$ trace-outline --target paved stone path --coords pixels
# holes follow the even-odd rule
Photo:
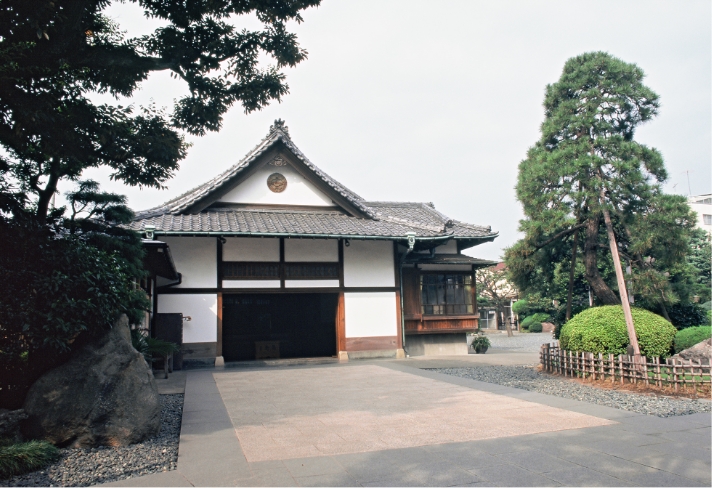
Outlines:
[[[512,353],[497,355],[440,358],[433,360],[376,361],[326,365],[191,371],[187,375],[184,412],[177,470],[113,483],[118,486],[558,486],[710,486],[711,416],[706,414],[659,418],[427,371],[419,368],[505,362],[519,358],[527,364],[531,357]],[[508,419],[528,417],[539,429],[534,432],[515,429]],[[487,431],[495,437],[462,438],[451,429],[458,424],[470,435]],[[261,421],[268,439],[242,436]],[[318,420],[324,427],[311,431],[297,420]],[[572,424],[566,426],[549,424],[547,416],[554,414]],[[411,437],[406,446],[388,445],[388,438]],[[453,408],[458,413],[449,416],[437,410],[441,407]],[[378,430],[382,416],[391,430]],[[300,450],[303,442],[312,442],[306,455]],[[370,386],[360,387],[354,383],[360,378]],[[438,411],[425,422],[417,418]],[[354,446],[344,453],[337,453],[351,442]],[[384,444],[367,445],[375,439]],[[492,406],[509,405],[500,411]],[[277,447],[273,454],[266,446]],[[526,430],[525,422],[516,426]],[[439,438],[440,429],[448,433]],[[467,407],[472,400],[477,407]]]
[[[325,367],[305,369],[257,370],[215,374],[216,382],[248,462],[363,452],[460,442],[613,424],[609,420],[460,386],[391,369],[375,364],[355,364],[348,367]]]

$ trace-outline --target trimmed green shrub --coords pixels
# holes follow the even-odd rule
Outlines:
[[[679,303],[669,307],[668,314],[673,324],[678,330],[682,330],[686,328],[709,324],[707,311],[700,304],[688,303],[685,304]]]
[[[535,322],[529,326],[529,331],[533,333],[540,333],[543,331],[543,327],[541,323],[539,322]]]
[[[606,306],[590,308],[578,314],[563,326],[560,335],[560,342],[561,348],[567,350],[609,354],[625,354],[629,342],[625,320],[622,307],[618,306]],[[632,308],[632,312],[641,354],[647,357],[666,357],[670,355],[676,330],[670,323],[663,318],[644,309]]]
[[[690,327],[680,331],[675,335],[674,344],[675,353],[678,353],[683,350],[691,347],[711,337],[712,335],[712,326],[700,326],[698,327]]]
[[[529,304],[527,300],[523,299],[515,301],[512,305],[512,311],[516,314],[521,315],[525,314],[529,306]]]
[[[50,463],[56,460],[59,456],[59,449],[45,441],[34,441],[15,443],[8,441],[0,442],[0,479],[2,479],[40,469]]]
[[[549,318],[549,314],[543,313],[537,313],[523,319],[520,325],[528,327],[534,323],[540,323],[547,320]]]
[[[520,328],[523,330],[528,330],[531,324],[532,323],[525,323],[523,320],[521,324],[520,323]]]

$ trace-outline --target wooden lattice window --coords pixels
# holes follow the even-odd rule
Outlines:
[[[284,265],[285,275],[285,279],[339,279],[339,274],[338,263],[287,263]]]
[[[223,262],[223,279],[234,280],[276,280],[280,279],[280,267],[279,263],[251,262]]]
[[[421,294],[421,305],[423,314],[432,315],[451,315],[470,314],[474,313],[474,308],[472,292],[472,276],[460,274],[424,274],[420,276]]]

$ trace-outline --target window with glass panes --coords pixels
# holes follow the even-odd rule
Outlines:
[[[428,274],[420,275],[422,315],[457,315],[474,313],[474,309],[472,289],[472,276],[463,274]]]

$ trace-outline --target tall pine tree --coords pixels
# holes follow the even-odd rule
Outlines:
[[[562,259],[561,254],[548,251],[562,248],[561,241],[571,241],[565,248],[574,248],[568,260],[581,251],[585,270],[584,278],[601,304],[621,304],[615,289],[625,297],[624,280],[633,283],[638,282],[648,297],[663,308],[677,299],[669,283],[669,269],[682,262],[693,223],[692,215],[684,197],[664,195],[660,185],[668,178],[660,152],[634,141],[635,128],[657,115],[660,97],[643,84],[644,73],[640,68],[602,52],[582,54],[568,60],[559,81],[547,86],[545,100],[545,119],[541,127],[541,138],[530,150],[519,166],[517,196],[523,206],[525,217],[520,223],[520,229],[526,236],[506,252],[505,260],[515,283],[525,288],[537,273],[539,264],[550,259]],[[631,268],[631,275],[624,276],[619,270],[615,285],[606,281],[600,271],[601,261],[611,259],[617,253],[621,254],[613,259],[614,266],[622,261]],[[576,235],[580,236],[576,248],[572,245]]]

